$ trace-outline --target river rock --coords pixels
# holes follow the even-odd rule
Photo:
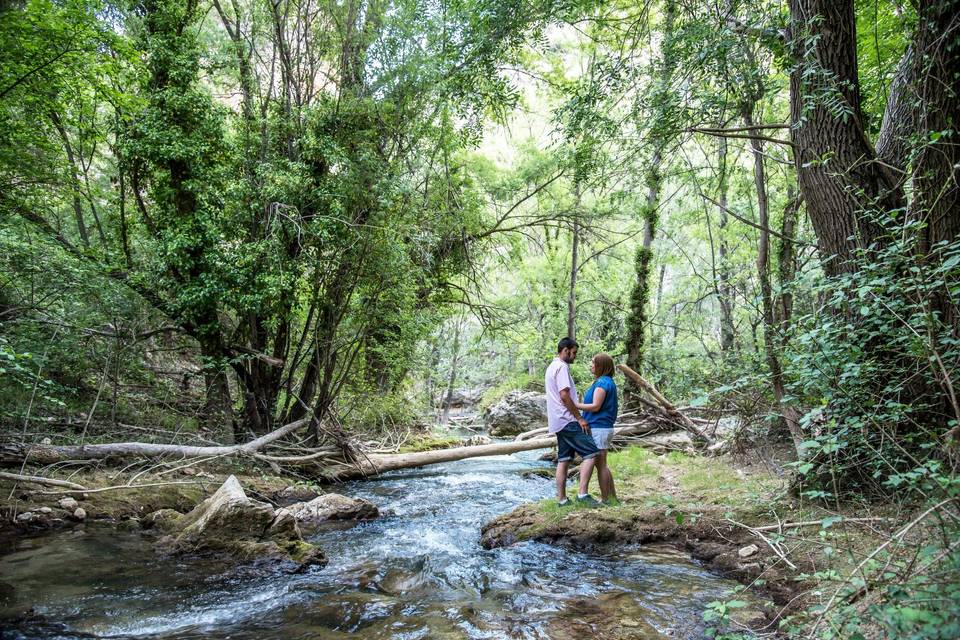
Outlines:
[[[738,550],[738,556],[743,559],[748,558],[756,554],[759,550],[758,545],[752,544],[747,546],[743,547]]]
[[[17,514],[15,521],[20,524],[28,524],[34,521],[37,517],[36,513],[29,511],[28,511]]]
[[[476,446],[493,444],[493,441],[490,437],[482,435],[474,435],[464,440],[462,446]]]
[[[342,521],[358,521],[374,519],[380,515],[377,506],[370,501],[360,498],[353,498],[333,493],[320,496],[308,502],[302,502],[294,504],[279,510],[279,512],[288,512],[296,522],[304,529],[311,530],[326,522],[337,520]]]
[[[452,408],[459,408],[473,406],[477,404],[482,399],[483,393],[483,389],[477,388],[472,389],[455,389],[451,391],[448,403],[446,393],[442,393],[439,404],[442,407],[448,406]]]
[[[79,505],[75,498],[69,497],[65,497],[58,501],[59,507],[65,510],[73,512]]]
[[[292,561],[300,567],[325,564],[326,560],[320,549],[304,541],[295,518],[283,510],[275,511],[271,505],[250,499],[234,476],[230,476],[217,491],[185,515],[168,509],[155,512],[146,518],[146,523],[168,534],[158,541],[158,550],[174,553],[208,552],[241,560]]]
[[[319,496],[318,491],[302,485],[292,485],[275,492],[271,497],[274,502],[281,506],[286,506],[301,502],[307,502]]]
[[[72,514],[73,519],[79,522],[84,522],[87,517],[86,511],[81,507],[77,507]]]
[[[512,391],[503,396],[499,401],[488,408],[484,414],[484,420],[490,435],[496,437],[510,436],[541,427],[546,425],[546,395],[542,393],[517,391]]]

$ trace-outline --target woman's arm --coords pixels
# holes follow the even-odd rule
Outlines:
[[[581,410],[594,412],[599,410],[602,406],[605,398],[606,390],[599,386],[594,389],[593,398],[593,402],[589,404],[583,403],[576,403],[576,406]]]

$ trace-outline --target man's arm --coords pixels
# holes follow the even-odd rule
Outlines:
[[[585,420],[581,415],[570,393],[570,388],[565,388],[560,390],[560,397],[561,401],[564,405],[571,413],[579,423],[584,432],[589,433],[590,429],[589,426]]]

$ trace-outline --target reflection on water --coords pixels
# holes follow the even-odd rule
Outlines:
[[[0,558],[0,638],[154,637],[159,638],[288,638],[449,639],[517,638],[528,639],[703,637],[700,615],[706,603],[724,595],[733,585],[704,571],[680,555],[662,550],[626,549],[599,555],[528,542],[503,550],[484,551],[478,543],[481,523],[522,503],[551,495],[553,481],[521,475],[538,464],[535,452],[458,462],[342,486],[341,493],[367,498],[392,515],[348,529],[320,532],[313,538],[330,558],[329,566],[298,575],[252,567],[240,570],[211,562],[162,559],[153,554],[149,540],[136,533],[91,529],[17,541],[14,549]]]

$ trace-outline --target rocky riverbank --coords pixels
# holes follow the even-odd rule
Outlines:
[[[862,546],[877,536],[875,531],[863,530],[862,520],[876,521],[854,511],[840,515],[792,498],[786,488],[786,479],[757,464],[730,458],[709,458],[675,453],[660,455],[635,447],[610,455],[620,501],[618,506],[597,508],[558,507],[553,499],[527,504],[484,524],[481,542],[487,548],[505,547],[527,539],[597,552],[608,551],[613,548],[667,545],[686,552],[717,574],[736,580],[770,602],[763,612],[764,620],[752,620],[752,626],[765,626],[802,611],[811,588],[811,577],[819,571],[840,569],[846,565],[840,549],[844,544]]]
[[[4,523],[0,538],[32,534],[47,530],[84,526],[88,523],[106,524],[129,530],[143,530],[158,536],[156,548],[161,553],[196,553],[220,555],[238,561],[268,561],[291,562],[298,568],[326,562],[322,551],[307,543],[302,536],[330,523],[355,522],[375,518],[380,514],[372,503],[322,491],[317,485],[293,484],[287,478],[258,475],[233,475],[227,467],[217,474],[188,467],[175,479],[151,475],[139,477],[135,487],[111,485],[103,472],[89,472],[75,476],[76,483],[103,488],[86,491],[64,490],[9,481],[0,484],[5,499],[0,504]]]

